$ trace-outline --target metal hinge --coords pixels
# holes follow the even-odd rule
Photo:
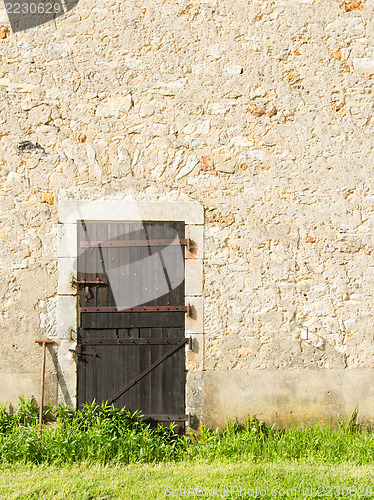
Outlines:
[[[95,354],[90,353],[86,353],[82,352],[82,347],[79,345],[77,349],[69,349],[69,351],[73,353],[78,355],[79,356],[89,356],[97,358],[99,357],[99,355],[95,353]]]
[[[191,426],[191,415],[190,413],[188,414],[145,414],[140,417],[142,419],[147,421],[170,422],[187,422],[189,427]]]
[[[113,240],[91,241],[81,241],[81,248],[95,248],[136,247],[175,246],[186,246],[188,251],[190,247],[190,239],[188,238],[186,239],[154,239],[146,240],[148,239],[134,240]]]
[[[154,239],[149,240],[145,239],[139,240],[113,240],[91,241],[82,241],[80,245],[82,249],[83,248],[108,248],[131,247],[153,247],[164,246],[162,247],[171,246],[186,246],[186,258],[194,258],[194,255],[192,251],[196,245],[189,237],[184,239]]]
[[[185,312],[187,316],[190,316],[191,309],[190,305],[184,306],[178,306],[169,305],[165,306],[138,306],[127,308],[113,307],[109,306],[89,307],[81,307],[80,310],[83,313],[116,313],[120,312],[129,313],[152,312]]]

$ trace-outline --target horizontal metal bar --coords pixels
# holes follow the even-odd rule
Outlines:
[[[81,343],[82,346],[89,345],[117,345],[140,345],[138,344],[147,345],[173,345],[178,344],[181,340],[181,338],[125,338],[117,339],[119,338],[111,339],[106,339],[94,338],[92,339],[82,340]]]
[[[170,305],[166,306],[139,306],[128,308],[106,307],[81,307],[80,310],[82,312],[87,312],[94,313],[96,312],[101,313],[105,312],[109,313],[114,312],[123,312],[127,313],[136,312],[189,312],[189,306],[175,306]]]
[[[81,248],[110,247],[139,247],[162,246],[189,246],[189,239],[164,239],[150,240],[145,239],[141,240],[113,240],[91,241],[81,241]]]
[[[188,421],[189,417],[189,415],[179,414],[147,414],[140,417],[144,420],[150,420],[166,422],[167,421],[173,422],[182,421]]]
[[[101,326],[98,328],[97,326],[85,325],[85,326],[81,328],[86,332],[92,333],[94,331],[98,332],[96,331],[100,330],[102,331],[111,330],[115,330],[116,328],[115,327],[111,328],[106,326]],[[160,327],[159,325],[153,326],[145,326],[142,325],[138,326],[132,326],[122,327],[122,326],[117,329],[122,330],[127,330],[131,328],[135,328],[139,329],[143,328],[147,328],[147,330],[159,329]],[[168,328],[177,328],[182,326],[179,324],[175,324],[177,325],[165,327]]]
[[[72,282],[73,287],[75,285],[108,285],[104,281],[98,278],[99,279],[93,280],[84,280],[86,279],[79,280],[73,279]]]

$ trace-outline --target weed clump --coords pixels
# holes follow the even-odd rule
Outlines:
[[[221,460],[259,462],[278,462],[292,460],[315,464],[320,463],[351,463],[359,465],[374,463],[374,432],[369,428],[364,428],[357,424],[357,408],[346,424],[331,425],[297,426],[278,430],[250,416],[243,424],[229,421],[222,430],[208,428],[201,423],[198,434],[181,436],[175,433],[175,423],[166,428],[160,424],[152,428],[150,424],[143,421],[140,412],[132,413],[124,408],[120,409],[108,404],[87,403],[77,410],[65,406],[49,407],[45,413],[42,433],[38,433],[38,409],[33,400],[21,398],[17,411],[9,411],[6,406],[0,406],[0,461],[4,463],[39,463],[63,465],[81,462],[103,464],[151,463],[201,459],[207,461]]]
[[[125,463],[136,462],[147,463],[175,459],[186,441],[174,432],[174,423],[168,427],[159,425],[155,429],[142,420],[140,412],[131,413],[124,408],[119,409],[105,402],[99,405],[94,402],[84,404],[82,408],[77,410],[61,405],[57,407],[49,406],[44,415],[43,433],[38,433],[38,409],[32,398],[28,400],[20,398],[20,404],[16,412],[8,411],[6,406],[0,406],[0,460],[4,462],[23,462],[57,464],[65,464],[77,462],[100,463]]]

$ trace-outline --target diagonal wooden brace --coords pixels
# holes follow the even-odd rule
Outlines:
[[[124,387],[113,396],[107,403],[111,404],[115,401],[132,387],[164,361],[178,350],[184,345],[188,342],[188,338],[183,338],[179,343],[174,346],[161,357],[157,360],[149,367],[132,380]]]

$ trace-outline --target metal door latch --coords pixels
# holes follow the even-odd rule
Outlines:
[[[72,280],[72,284],[73,286],[82,285],[105,285],[106,283],[102,280],[99,278],[98,278],[95,280],[85,280],[87,279],[78,280],[73,278]]]
[[[82,349],[77,350],[73,349],[69,349],[69,351],[76,354],[80,356],[89,356],[98,358],[99,356],[98,354],[86,353],[82,352]]]
[[[85,289],[85,297],[87,302],[89,302],[89,300],[93,298],[93,294],[90,288],[92,286],[102,286],[107,284],[102,280],[103,279],[98,278],[95,280],[88,280],[84,279],[78,280],[74,278],[73,277],[72,282],[71,281],[72,286],[76,286],[79,287],[79,285],[83,285]]]

